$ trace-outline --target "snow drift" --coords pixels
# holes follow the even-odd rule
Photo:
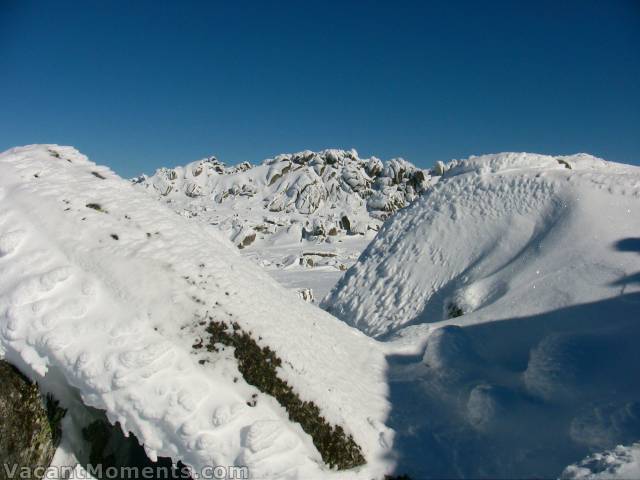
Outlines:
[[[556,157],[530,154],[508,153],[470,158],[447,165],[437,185],[388,221],[360,258],[323,301],[323,307],[369,335],[387,341],[391,411],[387,424],[396,431],[394,448],[406,473],[418,477],[556,477],[568,466],[589,455],[640,440],[640,242],[640,168],[607,162],[587,155]]]
[[[104,167],[96,166],[71,147],[37,145],[12,149],[0,156],[0,354],[64,401],[75,394],[84,404],[105,411],[110,421],[135,434],[153,460],[157,455],[181,461],[197,470],[209,465],[247,465],[254,477],[380,477],[389,467],[384,439],[392,433],[382,422],[388,410],[383,354],[369,338],[286,291],[219,237],[216,229],[183,219]],[[337,474],[325,465],[311,438],[277,401],[244,381],[232,349],[221,345],[213,349],[199,348],[209,340],[209,319],[236,324],[262,348],[271,348],[282,361],[276,372],[303,401],[316,403],[326,421],[353,436],[367,463],[361,468]]]
[[[323,303],[328,310],[372,336],[381,337],[408,325],[440,321],[464,313],[476,312],[475,319],[496,319],[495,310],[517,315],[526,315],[637,291],[633,277],[639,265],[638,256],[626,250],[626,243],[633,251],[640,224],[639,208],[640,168],[603,161],[587,155],[556,157],[528,154],[500,154],[477,157],[452,164],[435,188],[392,218]]]

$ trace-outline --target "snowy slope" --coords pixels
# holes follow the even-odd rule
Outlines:
[[[391,465],[388,452],[392,432],[382,424],[388,409],[384,354],[373,340],[279,287],[272,279],[219,236],[218,229],[182,218],[104,167],[97,166],[69,146],[37,145],[12,149],[0,156],[0,354],[42,383],[44,389],[75,391],[85,404],[106,411],[109,418],[140,438],[151,457],[168,456],[199,469],[206,465],[247,465],[257,478],[380,477]],[[328,421],[343,427],[361,447],[368,464],[355,471],[336,473],[324,466],[311,440],[274,400],[243,381],[230,349],[217,353],[191,347],[208,338],[203,326],[208,315],[217,320],[235,321],[260,344],[271,347],[284,362],[278,372],[304,400],[315,401]],[[257,405],[249,406],[250,401],[257,392]]]
[[[281,283],[294,289],[311,288],[320,299],[343,273],[357,258],[388,216],[407,205],[430,185],[429,173],[402,159],[394,159],[384,162],[375,157],[361,159],[355,150],[350,151],[331,149],[318,152],[307,151],[280,155],[254,166],[246,162],[229,168],[213,157],[193,162],[183,167],[158,169],[152,176],[143,175],[133,180],[134,184],[182,215],[214,226],[247,256],[267,270]]]
[[[327,309],[369,334],[378,337],[410,324],[436,322],[452,316],[452,310],[459,309],[466,313],[479,311],[475,318],[495,318],[495,309],[525,315],[578,303],[592,301],[634,291],[633,282],[620,281],[635,272],[637,258],[616,246],[616,242],[637,236],[640,224],[639,207],[640,168],[606,162],[587,155],[563,157],[508,153],[475,157],[463,162],[455,162],[434,189],[392,219],[365,251],[358,264],[347,273],[324,303]]]
[[[453,162],[433,189],[389,220],[359,259],[323,301],[324,308],[370,335],[387,341],[391,411],[387,424],[396,431],[394,447],[404,471],[415,477],[543,477],[558,477],[565,467],[595,453],[634,443],[640,439],[640,204],[640,168],[607,162],[587,155],[556,157],[508,152]]]

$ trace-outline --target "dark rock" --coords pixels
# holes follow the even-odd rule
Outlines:
[[[128,437],[124,435],[119,423],[111,425],[104,415],[83,429],[82,433],[85,440],[90,446],[88,464],[94,468],[101,468],[101,472],[105,473],[110,469],[137,468],[140,472],[144,469],[150,469],[158,475],[153,478],[179,479],[191,479],[189,471],[181,461],[174,463],[170,457],[158,457],[158,462],[152,462],[146,455],[144,448],[133,433],[129,432]]]
[[[64,414],[64,410],[59,409],[56,402],[49,396],[46,408],[36,384],[32,383],[11,365],[4,361],[0,360],[0,427],[0,458],[5,464],[28,468],[32,471],[38,467],[47,468],[50,464],[60,439],[59,422]],[[0,478],[4,478],[6,473],[3,468]]]
[[[340,221],[341,228],[347,231],[350,231],[351,227],[351,223],[349,219],[346,215],[343,215]]]

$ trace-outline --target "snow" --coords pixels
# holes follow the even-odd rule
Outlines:
[[[556,157],[511,153],[473,158],[464,162],[455,162],[436,186],[408,208],[397,213],[365,251],[360,262],[346,274],[324,303],[329,310],[366,333],[378,337],[396,332],[404,326],[446,320],[449,306],[455,305],[467,313],[481,310],[478,317],[487,318],[499,307],[509,303],[509,312],[527,315],[546,309],[597,300],[637,290],[631,281],[617,282],[634,272],[637,256],[616,248],[616,242],[637,236],[639,218],[637,214],[640,174],[638,168],[611,163],[582,155],[559,158],[574,166],[568,170]]]
[[[133,180],[135,185],[182,215],[215,227],[247,256],[267,270],[277,281],[295,291],[312,288],[314,297],[319,299],[325,296],[346,268],[352,265],[380,227],[385,219],[407,205],[429,186],[431,180],[427,172],[402,159],[392,159],[385,162],[375,157],[361,159],[355,150],[328,149],[318,152],[306,151],[290,154],[282,154],[254,166],[246,162],[236,166],[226,166],[214,157],[200,160],[181,167],[159,169],[151,176],[143,175]],[[331,257],[308,256],[313,252],[332,253]]]
[[[0,153],[0,355],[16,365],[69,408],[55,462],[62,465],[84,455],[79,430],[92,418],[87,406],[106,411],[109,420],[141,440],[150,456],[173,457],[198,470],[207,465],[247,465],[255,478],[383,478],[386,473],[407,474],[412,478],[637,477],[640,418],[640,281],[640,168],[611,163],[585,154],[558,157],[521,153],[487,155],[438,165],[420,197],[409,189],[415,174],[405,162],[358,158],[357,153],[332,150],[280,156],[255,166],[226,167],[213,158],[128,182],[69,147],[34,145]],[[232,351],[209,352],[191,347],[207,337],[201,322],[205,315],[236,322],[284,360],[279,372],[304,400],[315,402],[329,421],[344,428],[362,448],[368,464],[348,472],[329,471],[300,425],[290,422],[282,406],[243,381]],[[327,312],[300,297],[321,297],[336,280],[335,288],[322,300]],[[340,216],[349,209],[348,229]],[[257,405],[246,404],[258,392]]]
[[[105,411],[110,421],[135,434],[152,459],[161,456],[179,459],[197,470],[209,465],[246,464],[255,478],[310,477],[368,478],[381,475],[393,467],[379,438],[393,435],[383,422],[388,410],[384,355],[372,340],[282,288],[261,269],[240,256],[216,228],[182,218],[104,167],[98,167],[72,148],[53,145],[37,145],[12,149],[0,155],[0,271],[0,355],[18,366],[46,391],[55,391],[73,420],[83,426],[83,412],[74,402]],[[357,471],[336,473],[324,466],[309,436],[298,425],[291,423],[282,407],[243,381],[229,348],[218,354],[191,348],[206,335],[200,321],[207,314],[219,320],[235,320],[260,343],[272,347],[284,362],[279,373],[304,400],[315,401],[328,421],[342,426],[361,446],[368,463]],[[258,392],[258,404],[251,408],[246,402]]]
[[[442,179],[412,205],[394,215],[320,305],[347,323],[384,342],[388,353],[391,412],[386,424],[396,431],[394,448],[404,472],[417,477],[556,477],[567,465],[594,452],[631,444],[640,438],[640,325],[640,286],[637,275],[640,270],[640,168],[607,162],[584,154],[560,157],[518,153],[508,153],[476,157],[442,166]]]

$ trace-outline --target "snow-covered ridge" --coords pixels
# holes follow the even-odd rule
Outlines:
[[[391,466],[388,455],[390,430],[382,424],[388,409],[383,354],[372,340],[278,286],[268,275],[240,255],[217,235],[217,230],[177,215],[106,168],[97,166],[71,147],[36,145],[12,149],[0,156],[0,355],[64,399],[76,392],[86,405],[105,410],[109,419],[136,435],[152,458],[158,455],[179,459],[198,470],[207,465],[247,465],[255,478],[381,477]],[[361,447],[368,464],[357,471],[335,473],[325,468],[310,438],[273,399],[243,381],[231,350],[212,352],[194,347],[207,340],[205,319],[237,322],[259,342],[272,348],[283,361],[278,374],[291,385],[302,399],[315,402],[330,423],[342,426]]]
[[[483,156],[439,166],[442,177],[432,189],[390,219],[322,304],[326,309],[370,335],[384,340],[389,349],[391,413],[387,424],[396,431],[394,449],[400,456],[399,463],[411,477],[530,478],[578,477],[595,478],[635,478],[637,470],[637,447],[623,448],[615,445],[632,445],[640,439],[640,249],[640,167],[611,163],[586,155],[557,157],[520,153]]]
[[[454,160],[446,164],[440,164],[440,168],[449,177],[466,173],[485,174],[527,169],[556,169],[563,167],[568,169],[595,170],[604,168],[615,169],[615,164],[584,153],[566,156],[554,156],[535,154],[523,152],[504,152],[506,153],[472,156],[464,160]]]
[[[377,231],[382,222],[392,213],[413,201],[429,184],[427,172],[400,158],[384,162],[375,157],[361,159],[355,150],[328,149],[318,152],[307,151],[279,155],[256,166],[246,162],[229,168],[213,157],[194,162],[182,167],[158,169],[152,176],[143,175],[133,180],[138,185],[161,197],[174,208],[188,216],[203,215],[222,230],[242,249],[255,241],[279,234],[299,240],[308,236],[325,239],[341,234],[363,234],[370,230]]]
[[[634,236],[638,217],[635,213],[640,193],[640,168],[608,162],[585,154],[558,157],[523,153],[504,153],[476,157],[442,166],[443,176],[436,186],[408,208],[395,214],[365,251],[360,261],[346,273],[324,304],[327,309],[371,335],[380,336],[412,323],[434,322],[451,317],[451,310],[461,309],[465,314],[491,305],[518,292],[520,297],[526,295],[532,285],[540,289],[540,279],[544,278],[543,287],[554,290],[554,304],[558,306],[615,295],[620,290],[609,285],[591,286],[588,275],[624,276],[623,255],[612,253],[614,243],[625,235]],[[530,313],[539,306],[523,300],[522,313]],[[566,268],[568,258],[573,259],[572,268]],[[603,258],[614,258],[610,261],[603,265]],[[554,305],[544,304],[540,308],[549,308]],[[615,218],[615,228],[609,222]]]

